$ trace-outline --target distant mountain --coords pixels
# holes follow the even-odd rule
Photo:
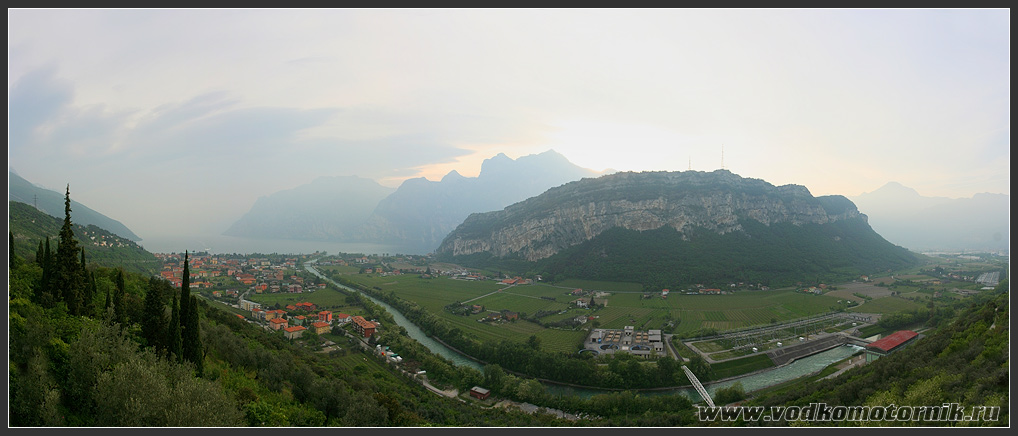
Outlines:
[[[15,201],[31,205],[37,204],[39,209],[45,213],[61,220],[64,218],[64,206],[65,192],[52,191],[35,185],[14,173],[9,171],[9,201]],[[92,224],[122,237],[135,241],[141,241],[142,239],[117,220],[108,217],[72,199],[71,204],[73,222],[86,226]]]
[[[420,252],[430,252],[437,248],[444,237],[472,213],[499,210],[511,204],[542,193],[550,188],[583,178],[598,176],[597,172],[577,166],[555,151],[551,150],[539,154],[524,156],[514,160],[501,153],[484,161],[478,177],[464,177],[454,170],[437,183],[421,178],[407,180],[391,195],[380,202],[366,222],[357,233],[359,242],[372,242],[419,247]]]
[[[223,235],[263,239],[286,239],[328,241],[345,241],[355,237],[354,231],[366,221],[378,202],[396,190],[381,185],[372,180],[355,176],[339,177],[321,177],[308,184],[291,189],[277,192],[266,197],[260,197],[249,211],[225,231]]]
[[[161,266],[160,260],[131,240],[112,233],[93,224],[83,225],[78,223],[73,205],[71,219],[74,225],[73,232],[80,245],[85,248],[87,263],[113,268],[122,267],[129,271],[147,274],[157,274]],[[57,218],[38,210],[32,206],[21,202],[9,201],[9,228],[14,238],[14,253],[29,261],[34,261],[40,243],[44,243],[45,239],[49,236],[51,249],[54,253],[59,242],[59,233],[63,223],[63,217]]]
[[[981,193],[969,198],[923,197],[915,190],[895,182],[891,182],[876,190],[850,198],[870,219],[870,225],[879,233],[890,241],[916,251],[1007,250],[1009,245],[1009,195]]]
[[[739,281],[772,285],[850,277],[913,265],[917,257],[904,248],[893,245],[872,230],[854,204],[843,196],[813,197],[805,187],[796,185],[774,186],[762,180],[744,178],[722,169],[712,172],[626,172],[572,182],[498,211],[471,215],[449,235],[437,250],[438,258],[472,266],[503,266],[518,270],[601,280],[632,281],[658,288]]]

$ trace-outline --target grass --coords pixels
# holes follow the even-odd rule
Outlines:
[[[866,302],[858,306],[848,309],[852,312],[871,313],[879,313],[886,314],[917,309],[923,307],[921,304],[902,298],[894,297],[883,297],[874,299]]]
[[[773,367],[774,363],[769,357],[763,354],[758,354],[743,358],[722,362],[715,363],[711,365],[714,380],[740,375],[767,368]]]
[[[720,331],[759,326],[826,312],[836,305],[838,298],[824,295],[811,295],[788,289],[765,291],[745,291],[722,295],[684,295],[674,291],[665,299],[655,292],[651,298],[644,298],[640,284],[581,280],[567,280],[555,285],[540,283],[507,287],[494,280],[474,281],[458,280],[445,277],[423,279],[415,275],[381,276],[374,274],[348,274],[343,277],[377,291],[393,293],[400,298],[414,302],[470,336],[483,341],[526,341],[532,334],[541,338],[543,349],[572,352],[585,336],[584,330],[548,329],[522,319],[514,323],[494,324],[477,322],[485,313],[466,316],[455,315],[445,310],[446,305],[457,302],[483,305],[486,311],[510,310],[530,315],[542,311],[561,311],[571,307],[570,303],[579,297],[570,294],[573,289],[600,290],[610,293],[607,306],[593,311],[572,309],[565,314],[552,316],[542,319],[550,322],[582,315],[596,315],[600,328],[622,328],[631,324],[639,330],[665,329],[670,320],[676,323],[671,333],[680,334],[706,328],[713,328]],[[329,270],[337,267],[324,267]]]
[[[611,292],[643,292],[643,287],[640,283],[619,282],[597,281],[591,280],[569,279],[556,283],[554,286],[573,289],[579,288],[585,290],[597,290]]]

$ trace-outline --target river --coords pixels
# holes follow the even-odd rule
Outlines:
[[[817,372],[829,365],[850,356],[863,348],[853,345],[844,345],[801,358],[783,366],[731,380],[705,385],[707,392],[713,396],[717,390],[731,386],[736,382],[741,383],[744,390],[748,392],[772,386]],[[393,317],[396,323],[405,329],[410,337],[421,343],[433,352],[449,359],[457,366],[468,366],[483,372],[483,366],[427,336],[421,329],[411,322],[392,306],[365,293],[360,294],[386,309]],[[549,393],[561,395],[579,396],[585,398],[610,391],[597,389],[571,387],[552,383],[544,383]],[[681,394],[696,402],[703,400],[693,388],[677,388],[669,390],[641,391],[640,395],[662,395]],[[328,278],[314,268],[313,261],[305,262],[305,267],[308,271],[338,287],[354,292],[358,290],[342,285]]]
[[[397,310],[390,305],[367,294],[338,283],[325,276],[319,272],[312,265],[313,261],[305,262],[305,268],[310,272],[336,286],[352,292],[358,292],[375,303],[381,306],[392,315],[396,323],[405,329],[410,337],[419,342],[433,352],[450,360],[457,366],[466,366],[471,367],[483,372],[483,366],[427,336],[421,329],[406,318]]]

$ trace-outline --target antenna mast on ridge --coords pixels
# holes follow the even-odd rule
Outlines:
[[[723,145],[722,143],[721,150],[721,169],[724,169],[724,150]]]

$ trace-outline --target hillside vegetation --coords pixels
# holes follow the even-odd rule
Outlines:
[[[149,274],[156,274],[161,266],[159,260],[151,253],[147,251],[132,240],[112,233],[94,225],[83,226],[75,223],[72,228],[75,237],[84,248],[87,262],[104,267],[122,267],[128,271]],[[41,243],[43,245],[46,238],[50,238],[54,248],[62,224],[61,220],[38,210],[30,205],[15,201],[9,201],[9,228],[15,242],[13,248],[18,255],[29,260],[34,260]]]

